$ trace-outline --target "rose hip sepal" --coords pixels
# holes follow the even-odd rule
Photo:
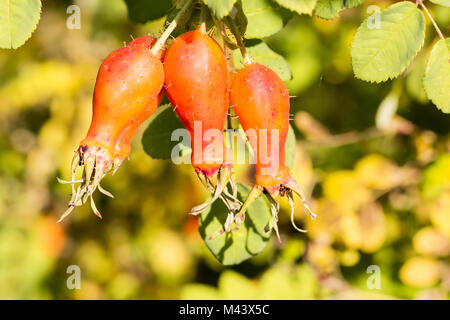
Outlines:
[[[75,154],[72,164],[72,181],[66,181],[58,180],[63,183],[70,183],[72,187],[72,198],[69,203],[69,207],[58,221],[62,221],[76,206],[80,206],[90,199],[91,206],[95,214],[101,218],[101,214],[97,209],[92,197],[93,192],[97,189],[108,196],[113,196],[100,186],[100,182],[107,173],[111,171],[115,172],[122,162],[130,154],[130,142],[140,124],[152,114],[160,103],[164,78],[164,72],[161,60],[163,52],[161,51],[155,56],[149,51],[157,39],[147,36],[135,39],[126,46],[113,51],[103,62],[98,73],[94,90],[92,121],[86,137],[81,142]],[[78,167],[83,167],[82,180],[74,180]],[[75,184],[79,182],[80,184],[75,191]]]
[[[168,48],[164,58],[165,88],[166,93],[175,111],[190,135],[192,148],[192,163],[198,176],[203,183],[213,194],[212,199],[192,209],[191,214],[198,214],[205,210],[216,198],[221,198],[230,210],[236,210],[240,203],[235,196],[237,191],[232,183],[233,194],[229,193],[227,189],[228,182],[232,182],[232,166],[225,161],[226,156],[223,137],[223,132],[229,108],[228,79],[228,72],[227,63],[223,51],[216,41],[207,35],[203,26],[196,30],[185,33],[176,38]],[[203,136],[198,136],[199,129],[204,133],[210,129],[217,130],[216,140],[206,142]]]
[[[289,93],[283,82],[274,71],[258,63],[252,62],[237,72],[232,84],[230,94],[231,104],[246,134],[254,152],[256,173],[255,178],[256,182],[235,218],[237,227],[244,222],[246,210],[251,204],[264,190],[271,203],[273,218],[271,226],[276,232],[279,238],[277,225],[278,215],[278,197],[287,195],[291,206],[291,222],[298,231],[305,232],[294,224],[294,209],[292,195],[292,191],[299,195],[312,218],[316,217],[307,204],[304,196],[296,181],[290,175],[290,170],[285,164],[285,147],[289,126],[289,118],[290,100]],[[279,150],[277,152],[268,156],[260,150]]]

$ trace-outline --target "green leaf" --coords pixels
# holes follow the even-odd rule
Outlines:
[[[364,2],[364,0],[318,0],[315,10],[315,14],[320,18],[330,20],[335,18],[339,16],[339,12],[345,9],[349,9],[358,6]]]
[[[311,15],[316,5],[318,0],[275,0],[278,4],[299,14],[306,14]]]
[[[242,262],[261,252],[265,247],[270,237],[270,233],[263,231],[269,223],[271,215],[268,200],[264,197],[260,197],[253,203],[247,211],[245,221],[236,232],[236,229],[217,237],[211,241],[207,239],[218,231],[222,229],[227,217],[228,211],[224,204],[219,200],[215,201],[209,210],[202,213],[199,220],[199,233],[212,253],[223,265],[234,265]],[[242,202],[251,189],[240,183],[238,185],[238,196]]]
[[[9,49],[16,49],[24,44],[31,36],[31,35],[36,28],[40,18],[41,4],[41,0],[2,0],[0,3],[0,48]]]
[[[450,0],[430,0],[432,3],[448,7],[450,7]]]
[[[235,50],[239,48],[237,44],[238,42],[235,37],[235,34],[230,30],[233,30],[233,23],[237,30],[236,30],[240,35],[244,35],[246,31],[248,22],[247,17],[246,17],[242,7],[242,2],[243,1],[239,0],[235,5],[233,9],[226,19],[223,19],[221,22],[216,20],[216,24],[219,26],[223,23],[226,27],[222,33],[222,37],[226,44],[231,50]]]
[[[232,299],[241,300],[245,300],[254,299],[257,297],[259,288],[255,282],[241,274],[235,271],[231,270],[224,270],[219,279],[217,285],[221,295],[221,299],[228,300]]]
[[[344,7],[348,9],[356,7],[362,4],[366,0],[345,0],[343,1],[344,3]]]
[[[247,16],[248,22],[247,30],[245,36],[247,38],[262,38],[267,37],[281,30],[291,17],[292,15],[290,11],[281,7],[271,0],[243,0],[242,4],[245,15]]]
[[[426,54],[420,54],[415,60],[411,66],[408,74],[406,78],[406,89],[409,95],[413,98],[418,102],[422,104],[428,104],[429,100],[424,89],[423,80],[426,68]]]
[[[291,71],[289,65],[285,59],[280,55],[276,53],[268,47],[266,43],[261,41],[256,41],[254,40],[247,43],[246,49],[250,57],[255,61],[275,71],[282,80],[285,81],[292,79]],[[235,50],[233,54],[234,63],[238,69],[243,67],[242,62],[243,58],[239,50]]]
[[[178,22],[174,30],[171,35],[174,38],[186,32],[187,25],[190,23],[190,20],[193,14],[194,9],[194,5],[190,5],[178,18]],[[173,10],[169,10],[171,11],[167,14],[165,21],[165,25],[169,25],[181,11],[184,3],[180,3],[180,7],[175,6]]]
[[[221,19],[226,16],[229,15],[233,7],[237,0],[203,0],[205,4],[209,7],[213,14],[219,19]]]
[[[181,300],[216,300],[221,299],[218,290],[214,287],[207,285],[196,283],[186,284],[181,288],[180,297]]]
[[[150,122],[142,137],[142,142],[144,150],[149,156],[155,159],[170,159],[173,148],[181,141],[171,141],[171,137],[174,130],[184,128],[180,119],[178,118],[171,105],[167,104],[159,107],[151,117]],[[182,150],[190,149],[190,143],[182,145]]]
[[[421,187],[422,193],[425,199],[429,200],[438,198],[440,196],[450,188],[450,153],[444,153],[437,158],[434,162],[425,169],[422,176]]]
[[[145,23],[149,21],[158,19],[163,17],[168,14],[172,6],[171,1],[165,0],[124,0],[128,8],[128,13],[130,20],[139,23]]]
[[[292,170],[294,166],[295,155],[296,147],[296,139],[294,131],[291,125],[289,125],[289,129],[285,147],[285,164]]]
[[[352,42],[351,51],[352,63],[355,76],[363,80],[373,82],[382,82],[396,77],[401,74],[410,63],[422,46],[424,42],[425,34],[425,20],[422,12],[411,2],[403,1],[390,6],[386,9],[380,12],[379,23],[379,28],[374,26],[366,19],[359,28]]]
[[[235,10],[232,10],[231,14],[229,15],[229,19],[232,19],[241,34],[244,35],[247,29],[248,21],[248,20],[243,10],[242,4],[242,0],[240,0],[234,6]]]
[[[425,91],[428,97],[439,109],[445,113],[450,113],[450,53],[448,47],[450,44],[450,38],[446,38],[446,45],[443,40],[438,41],[434,46],[430,54],[423,82]]]
[[[236,27],[238,32],[242,35],[244,35],[247,29],[248,21],[243,9],[241,0],[240,0],[235,4],[234,8],[228,17],[224,22],[228,29],[232,37],[235,38],[235,34],[232,34],[231,30],[230,21],[232,21]],[[234,39],[235,43],[237,41]]]

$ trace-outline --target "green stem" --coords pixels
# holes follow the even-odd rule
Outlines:
[[[444,42],[445,44],[445,38],[442,33],[437,24],[430,13],[425,5],[424,6],[423,0],[416,0],[416,5],[420,4],[424,10],[434,26],[439,36]]]
[[[238,228],[243,223],[244,223],[245,218],[245,214],[247,210],[253,202],[257,200],[257,198],[261,195],[263,191],[263,187],[259,185],[255,184],[248,195],[247,196],[244,203],[241,207],[238,213],[236,214],[235,219],[236,224]]]
[[[244,60],[244,65],[247,65],[252,63],[251,59],[247,53],[242,38],[238,29],[233,19],[229,18],[228,17],[229,27],[230,25],[230,30],[236,38],[237,44],[241,52],[241,54]]]
[[[201,6],[200,16],[201,26],[200,24],[200,29],[202,33],[206,34],[206,24],[208,12],[206,7],[203,3]]]
[[[190,6],[192,4],[193,0],[187,0],[183,7],[180,10],[174,19],[169,25],[164,32],[159,38],[156,43],[151,50],[152,55],[157,55],[158,53],[165,44],[167,40],[171,34],[177,26],[180,19],[184,13]]]
[[[226,42],[224,38],[225,29],[226,29],[224,24],[220,23],[218,23],[215,19],[214,22],[216,26],[219,30],[221,35],[222,35],[223,48],[226,59],[229,72],[230,72],[234,69],[234,65],[232,57],[232,52],[228,46],[227,47]]]

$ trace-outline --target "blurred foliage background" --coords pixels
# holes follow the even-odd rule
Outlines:
[[[135,36],[161,33],[163,20],[141,25],[130,23],[123,0],[102,0],[54,1],[44,0],[41,21],[31,39],[18,50],[0,50],[0,298],[7,299],[179,299],[322,299],[374,299],[378,298],[427,299],[449,299],[450,289],[450,116],[440,112],[425,98],[421,83],[425,58],[430,53],[424,49],[415,60],[413,67],[395,81],[377,85],[354,80],[349,55],[349,44],[369,5],[386,6],[390,1],[368,1],[361,7],[344,11],[339,19],[328,21],[308,16],[292,19],[286,28],[267,40],[271,48],[288,59],[294,76],[287,84],[293,97],[291,107],[298,144],[293,176],[312,197],[312,205],[321,216],[312,222],[297,202],[296,217],[310,232],[299,235],[290,227],[287,203],[283,203],[280,218],[281,244],[273,237],[263,253],[237,266],[224,268],[215,259],[199,237],[196,218],[187,215],[191,207],[203,201],[207,196],[191,167],[149,158],[142,149],[140,137],[145,126],[134,140],[131,160],[125,162],[115,175],[106,177],[104,186],[117,197],[113,200],[97,194],[97,204],[104,217],[101,221],[93,215],[88,205],[78,209],[61,224],[55,224],[70,198],[70,186],[57,184],[56,177],[69,179],[70,162],[76,147],[87,131],[91,115],[91,101],[97,69],[107,54]],[[81,30],[66,29],[67,7],[73,3],[81,7]],[[445,35],[450,35],[450,9],[429,5]],[[66,286],[68,265],[78,265],[81,269],[81,290],[69,290]],[[367,267],[380,266],[381,289],[369,291]],[[238,166],[236,172],[239,180],[251,184],[251,166]],[[433,28],[428,26],[427,43],[437,40]]]

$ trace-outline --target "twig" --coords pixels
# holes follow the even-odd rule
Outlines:
[[[357,143],[361,141],[368,140],[380,137],[385,136],[385,134],[374,127],[373,127],[361,132],[355,132],[353,131],[341,134],[335,135],[321,141],[310,141],[300,142],[303,146],[309,149],[314,148],[340,147],[340,146],[352,144]]]
[[[200,16],[200,20],[201,22],[200,29],[202,33],[206,34],[206,22],[208,13],[205,4],[203,4],[201,5]]]
[[[192,3],[193,0],[187,0],[183,7],[180,10],[174,19],[169,25],[164,32],[159,38],[151,50],[152,55],[157,55],[158,53],[164,45],[171,34],[177,26],[180,19],[184,12],[189,8]]]
[[[445,38],[442,33],[437,24],[430,13],[426,7],[423,2],[423,0],[416,0],[416,6],[418,6],[420,4],[426,13],[433,24],[439,36],[444,42],[445,44]]]
[[[230,30],[233,34],[237,42],[237,44],[241,52],[241,54],[244,60],[245,65],[253,63],[251,59],[246,51],[242,38],[238,29],[233,19],[229,18],[228,17],[229,27],[230,25]]]

